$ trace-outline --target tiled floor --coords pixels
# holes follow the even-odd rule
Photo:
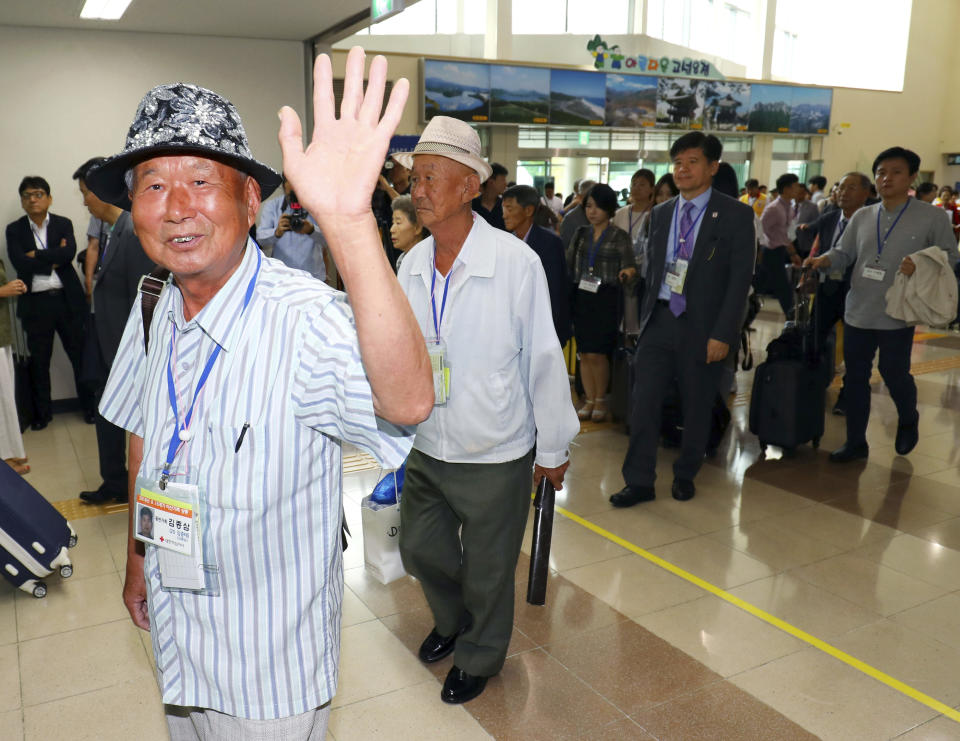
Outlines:
[[[752,373],[740,373],[733,425],[716,457],[702,469],[696,499],[680,504],[668,496],[673,452],[660,454],[660,499],[625,511],[613,509],[606,498],[622,486],[619,470],[628,439],[616,425],[588,425],[576,442],[573,465],[557,505],[634,546],[630,550],[559,514],[556,518],[546,607],[524,603],[528,557],[518,563],[515,627],[506,665],[480,698],[463,706],[444,706],[437,694],[452,659],[425,668],[414,653],[433,623],[418,585],[408,578],[382,586],[364,570],[359,503],[379,474],[353,464],[344,479],[352,543],[346,554],[340,687],[331,714],[330,739],[425,739],[756,739],[919,740],[960,739],[960,724],[915,698],[924,696],[960,708],[960,336],[933,332],[913,347],[921,410],[921,442],[908,458],[893,451],[897,415],[882,385],[874,386],[870,462],[841,467],[829,464],[826,453],[843,441],[843,419],[829,416],[821,450],[803,447],[787,458],[774,448],[762,459],[756,439],[744,429]],[[0,740],[97,739],[166,739],[147,636],[133,627],[120,601],[125,545],[125,514],[113,513],[72,520],[81,542],[72,553],[77,573],[69,580],[50,579],[48,598],[39,601],[0,585]],[[61,415],[46,431],[25,435],[34,485],[53,501],[73,500],[79,490],[98,484],[94,431],[70,415]],[[721,598],[726,592],[867,664],[863,672]],[[712,594],[644,556],[658,557],[723,591]],[[776,329],[773,313],[761,315],[754,347],[761,348]],[[873,669],[904,684],[897,690],[868,675]]]

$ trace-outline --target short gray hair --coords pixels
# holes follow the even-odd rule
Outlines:
[[[859,171],[851,171],[846,173],[841,177],[841,181],[847,177],[858,177],[862,188],[869,190],[873,183],[869,176]]]
[[[135,168],[131,167],[124,172],[124,182],[126,186],[128,192],[133,192],[134,176],[134,169]]]
[[[585,197],[588,192],[596,185],[595,181],[587,179],[580,181],[578,191],[581,196]]]

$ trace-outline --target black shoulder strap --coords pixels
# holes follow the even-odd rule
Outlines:
[[[141,308],[143,324],[145,353],[148,349],[150,328],[152,322],[154,311],[161,295],[163,288],[166,284],[170,274],[170,270],[158,266],[152,271],[141,279],[139,290],[141,297]]]

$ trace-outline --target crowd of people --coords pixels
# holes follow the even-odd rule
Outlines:
[[[5,230],[14,279],[0,266],[0,302],[15,296],[30,355],[31,426],[42,430],[51,420],[49,357],[56,333],[70,356],[85,418],[96,426],[102,486],[80,496],[89,503],[132,499],[124,598],[133,621],[151,634],[171,738],[219,738],[266,723],[277,738],[322,738],[336,688],[342,588],[340,442],[356,445],[390,469],[405,464],[399,549],[407,572],[419,580],[435,622],[417,654],[427,664],[455,655],[440,694],[445,703],[467,703],[503,667],[513,627],[514,577],[534,484],[545,478],[561,489],[580,421],[609,419],[610,357],[618,347],[630,347],[633,379],[625,412],[630,436],[615,508],[656,499],[656,468],[664,398],[675,389],[684,416],[670,496],[688,502],[707,451],[714,398],[728,390],[751,290],[775,295],[788,323],[794,314],[797,267],[817,270],[818,335],[844,322],[846,443],[829,457],[837,464],[865,457],[873,355],[900,414],[895,450],[907,455],[919,438],[916,390],[909,372],[913,325],[890,315],[886,295],[897,274],[930,278],[918,251],[939,250],[949,270],[957,263],[957,207],[954,191],[916,182],[920,158],[899,146],[878,154],[871,173],[847,172],[828,193],[826,178],[783,173],[770,192],[754,178],[740,187],[716,137],[696,131],[682,135],[670,147],[672,172],[658,179],[644,167],[633,173],[626,205],[608,184],[583,179],[564,202],[548,181],[542,189],[509,183],[509,169],[484,159],[477,131],[461,120],[433,117],[412,151],[386,153],[410,87],[401,79],[382,109],[386,61],[374,59],[365,92],[363,53],[355,48],[348,57],[340,118],[333,109],[331,61],[321,55],[315,69],[315,125],[306,150],[297,114],[281,109],[282,176],[253,157],[234,105],[213,91],[181,83],[151,89],[139,107],[121,153],[87,160],[73,174],[91,218],[80,280],[72,223],[52,213],[50,185],[40,176],[23,177],[18,190],[25,215]],[[10,313],[0,310],[0,455],[23,474],[29,471],[15,407]],[[152,503],[159,496],[185,511],[202,506],[202,526],[190,536],[199,575],[183,581],[181,555],[161,544]],[[575,405],[562,348],[574,339],[582,391]],[[162,288],[148,302],[138,281],[148,272]]]

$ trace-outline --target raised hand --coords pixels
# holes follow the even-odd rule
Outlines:
[[[363,89],[365,55],[361,47],[354,47],[348,55],[340,117],[336,117],[331,61],[327,55],[319,55],[314,68],[314,131],[306,150],[302,145],[302,125],[296,113],[286,106],[281,109],[279,139],[283,157],[283,169],[302,203],[324,229],[365,217],[371,210],[371,198],[384,162],[390,139],[396,129],[409,93],[409,82],[405,79],[396,80],[382,120],[380,116],[387,71],[386,58],[377,55],[371,63],[366,94]]]

